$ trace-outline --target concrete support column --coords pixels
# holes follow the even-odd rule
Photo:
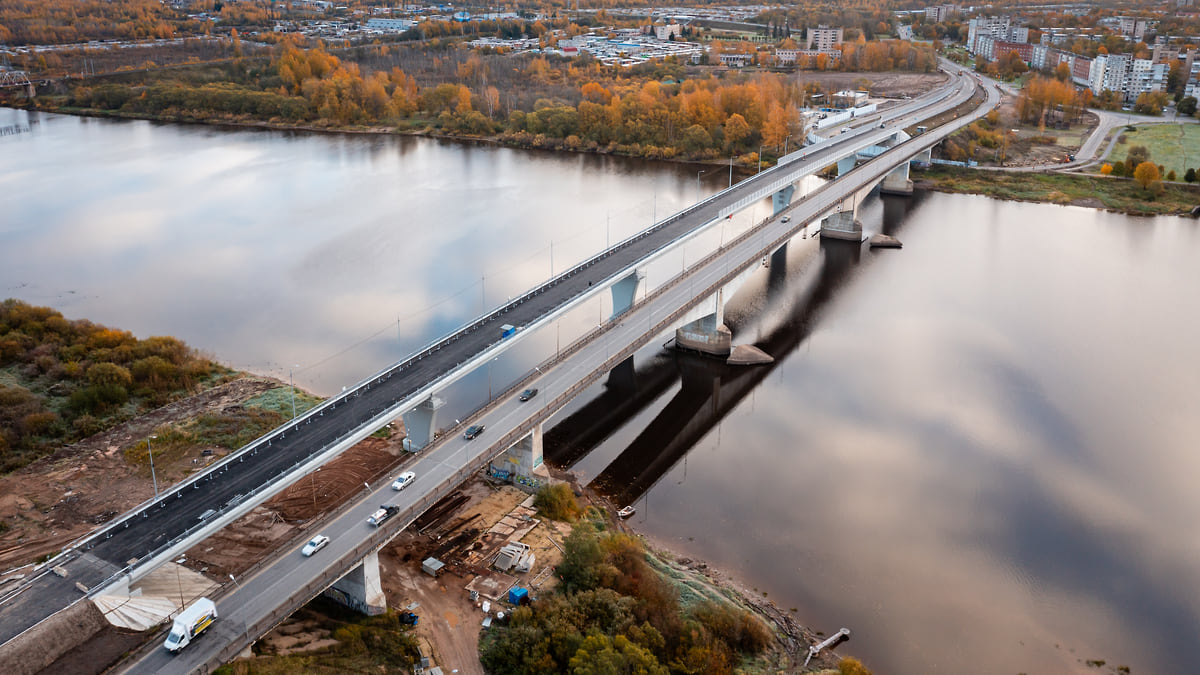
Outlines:
[[[728,356],[732,350],[731,332],[723,322],[724,314],[723,287],[715,296],[715,312],[676,329],[675,343],[676,348],[716,356]]]
[[[821,239],[835,239],[860,242],[864,239],[861,222],[856,219],[856,213],[853,207],[846,209],[844,205],[842,209],[821,220]]]
[[[856,155],[851,155],[849,156],[838,160],[837,165],[837,174],[839,177],[845,174],[854,168],[856,164]]]
[[[880,193],[883,194],[909,196],[913,195],[913,183],[909,177],[909,162],[903,162],[894,170],[886,175],[880,185]]]
[[[403,418],[407,435],[402,444],[405,451],[416,452],[427,446],[433,439],[436,429],[436,411],[446,403],[435,395],[431,395],[430,397],[413,409],[403,414]]]
[[[539,423],[532,431],[504,453],[491,461],[489,465],[489,473],[494,477],[509,481],[514,485],[530,493],[534,492],[549,481],[550,475],[544,464],[543,453],[543,426]]]
[[[926,163],[930,163],[932,156],[931,154],[932,148],[927,148],[913,158],[913,161],[917,161]]]
[[[614,319],[629,310],[634,304],[639,286],[646,276],[645,270],[638,269],[616,283],[611,288],[613,304],[613,312],[609,320]]]
[[[788,207],[791,203],[792,198],[796,190],[794,185],[789,184],[788,186],[776,192],[772,195],[773,209],[773,215],[777,215]]]
[[[368,615],[377,615],[385,613],[387,608],[386,599],[381,585],[377,552],[372,552],[363,558],[360,564],[326,590],[324,594],[346,606]]]

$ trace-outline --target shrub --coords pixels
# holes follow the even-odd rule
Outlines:
[[[543,515],[554,520],[572,522],[576,520],[581,513],[581,509],[570,487],[565,482],[542,486],[535,495],[534,505]]]
[[[838,669],[840,675],[872,675],[872,672],[857,659],[852,657],[846,657],[840,661]]]

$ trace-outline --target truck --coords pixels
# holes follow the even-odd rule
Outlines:
[[[206,597],[202,597],[176,617],[170,632],[164,643],[164,647],[172,653],[177,653],[190,643],[213,623],[218,617],[215,603]]]
[[[368,518],[368,523],[373,526],[378,526],[386,520],[399,512],[400,508],[392,504],[384,504]]]
[[[501,326],[502,336],[501,336],[504,340],[516,334],[517,330],[515,326],[509,324],[505,324]]]

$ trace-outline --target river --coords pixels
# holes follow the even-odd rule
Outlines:
[[[644,400],[570,467],[637,503],[636,528],[724,569],[819,631],[853,630],[847,650],[881,674],[1116,672],[1184,674],[1200,671],[1200,493],[1191,482],[1199,473],[1200,317],[1193,308],[1200,283],[1200,229],[1192,219],[1131,217],[1072,207],[1001,202],[973,196],[920,193],[913,199],[869,199],[860,213],[867,231],[891,231],[906,244],[901,251],[873,251],[797,238],[732,299],[729,314],[736,342],[764,344],[778,362],[752,373],[647,353],[637,361]],[[727,170],[592,156],[548,154],[424,139],[277,132],[88,119],[0,110],[0,124],[28,130],[0,137],[0,293],[145,335],[172,334],[232,365],[275,375],[330,394],[565,266],[728,184]],[[591,307],[469,387],[497,386],[596,321]],[[648,480],[627,474],[645,448],[669,450]],[[588,410],[585,396],[562,415]]]

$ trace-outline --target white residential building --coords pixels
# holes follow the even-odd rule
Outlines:
[[[958,11],[957,6],[950,4],[940,5],[926,7],[924,11],[925,15],[925,21],[931,23],[937,23],[946,20],[951,13]]]
[[[661,25],[655,25],[654,28],[655,37],[660,40],[670,40],[671,36],[682,37],[682,25],[675,23]]]
[[[1144,39],[1145,33],[1152,23],[1143,18],[1133,17],[1119,17],[1119,29],[1122,35],[1131,38],[1136,41],[1140,41]]]
[[[806,49],[811,50],[815,49],[820,51],[836,49],[840,46],[843,40],[843,28],[830,28],[826,26],[820,26],[817,28],[809,28],[807,32],[807,38]]]
[[[1028,43],[1028,27],[1012,25],[1010,17],[977,17],[969,20],[968,25],[967,50],[971,53],[976,53],[977,49],[978,37],[987,36],[999,41],[1019,43]]]

